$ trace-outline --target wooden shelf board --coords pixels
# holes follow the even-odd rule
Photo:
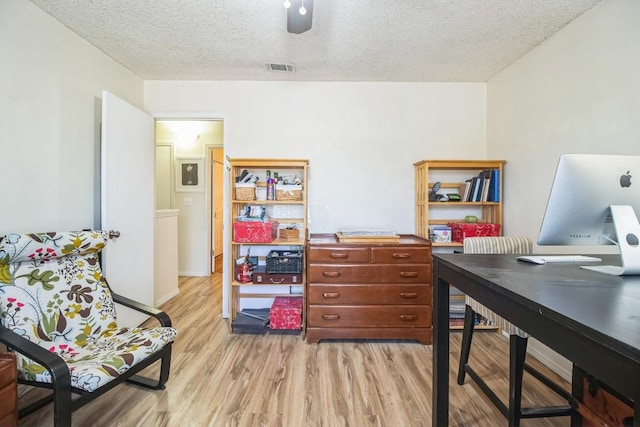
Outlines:
[[[430,165],[430,169],[480,169],[495,168],[499,164],[505,165],[506,160],[424,160],[413,164],[415,167],[426,163]]]
[[[306,202],[303,200],[237,200],[233,199],[231,203],[238,204],[266,205],[304,205]]]
[[[451,243],[432,243],[432,246],[435,247],[462,247],[464,243],[460,242],[453,242]]]
[[[461,202],[463,201],[457,202],[449,202],[447,201],[443,202],[435,201],[431,201],[427,203],[431,206],[445,206],[449,205],[449,206],[453,205],[460,206],[495,206],[499,205],[499,202]]]
[[[303,223],[305,219],[301,218],[270,218],[270,221],[274,222],[285,223]]]
[[[294,284],[283,284],[285,283],[279,284],[268,283],[260,284],[255,284],[252,282],[244,283],[236,281],[238,280],[234,280],[230,283],[235,287],[245,286],[252,287],[261,287],[272,286],[283,287],[300,286],[304,286],[304,280],[302,283]]]
[[[255,293],[257,294],[249,293],[240,293],[239,292],[238,297],[243,298],[264,298],[287,297],[301,297],[304,295],[300,294],[275,293],[271,294],[272,293]]]
[[[302,246],[305,244],[304,240],[287,240],[277,239],[267,243],[243,242],[232,242],[233,245],[250,245],[277,246]]]

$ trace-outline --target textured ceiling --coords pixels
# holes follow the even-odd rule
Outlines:
[[[485,82],[601,0],[315,0],[312,30],[301,34],[291,34],[286,31],[286,10],[280,0],[30,0],[35,4],[127,68],[146,80],[257,80]],[[267,72],[263,62],[294,63],[295,73]]]

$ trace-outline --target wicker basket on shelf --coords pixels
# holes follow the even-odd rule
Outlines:
[[[248,184],[240,183],[235,185],[235,200],[256,200],[256,185],[251,183]]]
[[[276,200],[285,201],[302,201],[302,185],[294,185],[280,184],[275,186],[276,194]]]

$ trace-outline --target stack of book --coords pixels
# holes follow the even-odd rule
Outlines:
[[[500,173],[499,169],[488,169],[483,171],[478,175],[467,180],[461,185],[460,192],[462,202],[500,202]]]
[[[450,289],[449,316],[449,323],[451,327],[462,327],[464,323],[465,311],[466,306],[465,303],[465,295],[456,288],[452,287]]]
[[[450,286],[449,320],[449,326],[453,328],[462,328],[464,325],[466,307],[465,300],[465,295],[456,288]],[[476,313],[474,320],[474,325],[491,326],[492,324],[489,320]]]

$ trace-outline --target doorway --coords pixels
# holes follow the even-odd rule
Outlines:
[[[224,165],[217,167],[210,159],[219,159],[223,164],[224,126],[224,119],[203,117],[177,117],[171,114],[161,118],[156,114],[156,147],[164,153],[171,152],[169,161],[156,162],[157,185],[156,192],[157,209],[178,209],[178,271],[180,276],[206,276],[222,270],[221,253],[223,245],[215,246],[222,237],[222,222]],[[185,164],[196,167],[195,181],[185,183],[182,179],[182,166]],[[217,216],[220,220],[219,226],[211,219]],[[216,258],[220,260],[219,266],[214,263]],[[173,150],[166,150],[167,145],[171,146]],[[220,179],[214,175],[218,173]]]

